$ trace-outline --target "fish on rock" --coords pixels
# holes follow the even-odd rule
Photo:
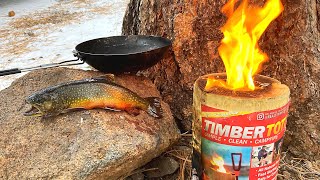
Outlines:
[[[162,111],[159,98],[153,97],[143,98],[130,90],[116,83],[109,78],[98,77],[96,78],[85,79],[61,84],[43,89],[27,97],[26,102],[32,106],[30,110],[24,113],[25,116],[41,116],[46,117],[53,116],[68,112],[68,111],[78,109],[91,109],[98,108],[109,109],[119,111],[123,110],[131,114],[135,115],[139,114],[139,110],[145,111],[150,115],[156,118],[162,118]]]

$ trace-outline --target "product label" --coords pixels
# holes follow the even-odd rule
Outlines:
[[[286,126],[286,119],[287,119],[289,103],[278,109],[268,111],[251,113],[228,112],[210,107],[202,104],[201,154],[202,168],[203,168],[202,179],[243,179],[266,180],[276,179],[280,157],[281,147]]]

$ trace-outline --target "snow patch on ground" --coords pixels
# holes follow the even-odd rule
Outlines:
[[[75,59],[72,52],[77,44],[92,39],[117,35],[121,35],[122,22],[126,7],[129,0],[42,0],[35,1],[31,0],[5,0],[0,3],[0,27],[0,70],[15,68],[22,68],[49,63],[59,62],[72,59]],[[6,88],[16,79],[26,73],[0,77],[0,90]],[[87,64],[74,66],[72,68],[91,69]],[[7,13],[12,10],[16,12],[16,16],[12,17],[7,17]],[[41,23],[35,25],[35,21]]]

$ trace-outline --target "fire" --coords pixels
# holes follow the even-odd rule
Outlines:
[[[258,40],[271,22],[280,15],[283,10],[283,6],[280,0],[267,0],[263,7],[261,7],[248,3],[248,0],[243,0],[237,8],[235,7],[238,0],[229,0],[229,2],[223,6],[221,11],[228,17],[226,24],[221,29],[224,35],[224,37],[218,50],[226,69],[227,79],[226,81],[216,80],[212,78],[208,79],[205,90],[210,90],[211,87],[218,86],[234,90],[254,90],[255,88],[253,76],[259,72],[261,64],[262,63],[268,60],[268,56],[262,52],[258,45]]]
[[[211,163],[213,166],[217,167],[217,169],[214,169],[219,172],[226,173],[226,169],[224,167],[224,162],[223,158],[218,155],[219,154],[214,153],[212,158]]]

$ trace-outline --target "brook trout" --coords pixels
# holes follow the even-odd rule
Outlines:
[[[116,110],[122,110],[126,111],[130,114],[139,114],[139,109],[145,111],[152,116],[158,118],[162,118],[162,112],[159,98],[155,97],[143,98],[130,90],[122,86],[115,83],[108,79],[99,77],[101,78],[93,78],[70,82],[50,87],[39,91],[33,94],[26,99],[26,102],[32,105],[32,108],[23,115],[28,116],[46,116],[44,117],[52,116],[67,112],[74,109],[89,109],[100,108]]]

